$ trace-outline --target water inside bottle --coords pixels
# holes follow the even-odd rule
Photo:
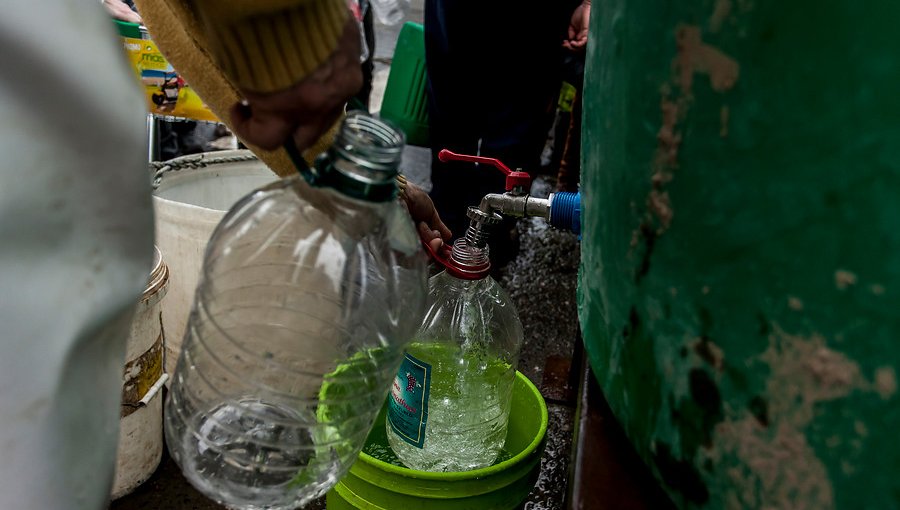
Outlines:
[[[386,437],[381,436],[375,439],[370,439],[363,448],[363,452],[375,459],[398,467],[408,467],[400,461],[388,443]],[[502,448],[497,458],[492,465],[495,465],[506,461],[514,457],[506,448]]]
[[[427,471],[466,471],[489,466],[497,462],[505,443],[510,406],[510,399],[515,373],[510,364],[482,353],[470,352],[463,353],[447,344],[414,342],[406,349],[410,354],[433,365],[424,447],[419,448],[404,441],[386,425],[390,446],[407,467]]]

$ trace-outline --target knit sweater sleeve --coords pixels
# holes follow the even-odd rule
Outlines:
[[[329,58],[336,47],[348,15],[348,10],[343,0],[181,0],[190,2],[201,21],[214,58],[237,87],[242,90],[263,93],[285,89],[301,80]]]
[[[286,88],[300,81],[325,61],[335,51],[349,12],[341,0],[136,0],[139,11],[155,42],[168,60],[219,118],[230,126],[229,109],[244,97],[239,90],[265,92]],[[285,150],[267,151],[247,144],[278,176],[294,175],[297,170]],[[332,141],[335,127],[303,153],[309,163]]]

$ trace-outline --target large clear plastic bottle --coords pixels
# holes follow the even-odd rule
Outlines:
[[[430,304],[422,327],[410,345],[392,386],[386,422],[388,440],[397,457],[409,468],[427,471],[465,471],[492,465],[501,454],[505,441],[515,373],[523,340],[522,326],[514,306],[507,293],[487,273],[488,263],[486,249],[476,248],[462,239],[454,244],[450,258],[458,272],[443,271],[430,280]]]
[[[306,176],[310,186],[299,175],[257,190],[235,205],[214,232],[207,250],[201,278],[166,409],[165,432],[170,451],[190,482],[211,499],[237,509],[292,509],[322,495],[344,474],[355,459],[385,399],[406,344],[420,324],[427,287],[424,257],[409,215],[397,201],[395,179],[403,146],[403,134],[364,114],[350,114],[333,145]]]

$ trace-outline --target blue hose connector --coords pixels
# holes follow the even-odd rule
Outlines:
[[[575,193],[569,192],[559,192],[554,194],[550,207],[550,223],[554,228],[570,231],[580,236],[581,232],[581,201],[580,192]]]

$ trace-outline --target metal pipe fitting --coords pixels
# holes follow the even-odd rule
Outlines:
[[[485,247],[490,227],[502,221],[502,215],[516,218],[531,217],[539,217],[549,220],[551,215],[551,206],[553,198],[553,194],[548,198],[538,198],[527,195],[517,195],[510,193],[503,194],[489,194],[483,197],[479,207],[469,207],[467,213],[470,220],[469,226],[465,234],[465,240],[469,245],[480,248]]]
[[[490,227],[499,223],[503,219],[495,211],[488,211],[486,212],[474,207],[469,207],[467,211],[467,215],[470,220],[469,226],[465,234],[465,239],[468,244],[475,247],[481,248],[485,247]]]
[[[538,217],[546,219],[549,219],[550,215],[552,201],[555,194],[551,194],[547,199],[530,196],[526,196],[525,213],[525,217]]]
[[[503,215],[520,218],[525,217],[538,217],[549,219],[552,197],[545,199],[533,197],[529,195],[518,195],[506,194],[488,194],[482,200],[478,209],[485,213],[497,212]]]

